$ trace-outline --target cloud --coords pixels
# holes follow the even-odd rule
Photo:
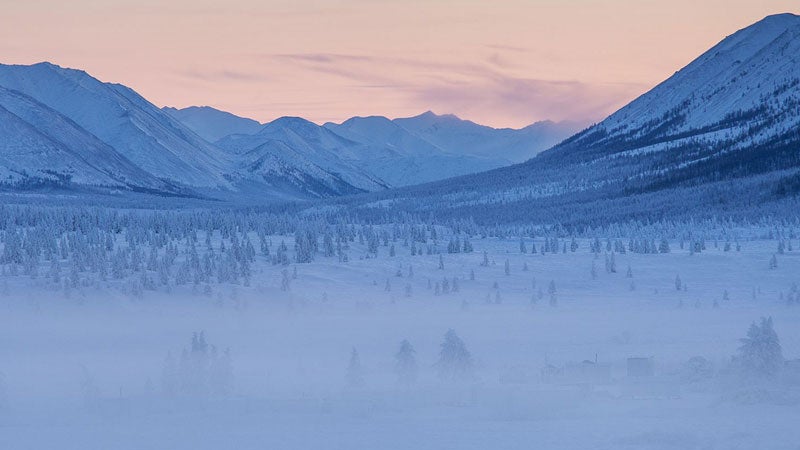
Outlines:
[[[370,56],[327,53],[296,53],[294,54],[284,54],[268,55],[269,57],[291,61],[323,63],[333,63],[339,61],[357,61],[370,62],[375,60]]]
[[[178,76],[191,79],[210,82],[237,82],[260,83],[270,81],[274,78],[268,75],[253,72],[249,72],[226,70],[218,70],[204,71],[191,69],[189,70],[182,70],[177,72]]]
[[[492,123],[515,123],[521,126],[534,121],[548,119],[555,120],[598,121],[646,90],[647,86],[633,83],[595,83],[527,78],[514,75],[499,55],[491,54],[483,61],[469,63],[421,60],[395,57],[322,53],[270,55],[271,57],[296,66],[295,69],[313,72],[317,76],[331,76],[346,80],[344,86],[356,90],[362,89],[391,91],[391,95],[400,96],[406,107],[421,110],[431,109],[444,112],[451,112],[480,121]]]
[[[505,122],[527,122],[546,119],[558,121],[567,120],[583,122],[598,121],[617,109],[645,90],[645,86],[634,84],[590,84],[573,81],[557,81],[515,78],[511,77],[496,77],[486,80],[477,80],[472,86],[450,85],[438,85],[421,87],[416,94],[416,101],[434,106],[438,109],[448,108],[468,116],[487,120],[490,116]]]

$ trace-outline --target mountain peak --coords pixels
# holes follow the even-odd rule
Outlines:
[[[439,120],[444,119],[457,120],[461,120],[459,117],[453,114],[437,114],[430,110],[411,118],[434,120],[438,119]]]
[[[63,76],[68,76],[91,77],[85,70],[64,67],[48,61],[43,61],[41,62],[32,64],[28,66],[25,65],[17,65],[16,67],[24,68],[28,67],[32,70],[37,71],[46,71],[44,70],[55,72]]]
[[[306,119],[300,117],[294,116],[283,116],[269,122],[264,125],[264,129],[280,127],[294,128],[303,127],[301,128],[313,127],[317,127],[317,125],[310,121]]]
[[[191,106],[181,109],[166,107],[161,109],[178,120],[207,141],[214,142],[228,135],[235,134],[255,134],[261,129],[262,124],[255,120],[238,116],[228,112],[220,110],[210,106]]]
[[[780,13],[766,16],[760,21],[755,23],[754,25],[761,23],[789,23],[793,22],[796,23],[800,23],[800,15],[795,14],[786,12],[787,13]]]
[[[774,37],[779,35],[791,28],[800,26],[800,16],[790,13],[781,13],[767,16],[759,21],[748,26],[739,31],[739,33],[745,32],[750,33],[764,33]]]
[[[722,44],[728,41],[736,43],[740,40],[744,40],[756,44],[763,45],[774,39],[782,34],[786,31],[792,28],[800,27],[800,16],[790,13],[784,13],[780,14],[770,15],[752,24],[725,38],[721,43]]]

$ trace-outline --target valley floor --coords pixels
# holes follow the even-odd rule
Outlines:
[[[584,240],[575,253],[520,254],[518,240],[474,239],[474,253],[442,254],[442,269],[438,255],[416,255],[397,243],[397,257],[381,246],[378,258],[362,259],[355,244],[348,263],[318,256],[313,263],[288,265],[289,290],[283,290],[283,269],[258,256],[250,285],[176,286],[131,297],[111,280],[67,292],[42,277],[3,277],[0,307],[0,370],[3,374],[0,407],[0,449],[532,449],[797,449],[800,441],[800,370],[794,361],[775,377],[743,378],[730,367],[750,323],[770,315],[787,360],[800,359],[800,304],[789,305],[800,270],[800,250],[777,255],[777,269],[768,269],[777,244],[773,240],[743,241],[741,251],[726,251],[707,241],[707,251],[691,255],[674,241],[669,254],[615,254],[616,273],[606,271],[605,254],[595,258]],[[437,377],[440,344],[450,328],[463,340],[473,359],[473,376],[454,382]],[[206,368],[176,372],[166,355],[178,360],[191,346],[192,333],[201,331],[218,356]],[[397,385],[395,354],[405,338],[414,346],[418,372],[416,384]],[[652,358],[653,375],[629,373],[628,357]],[[215,365],[229,347],[228,366]],[[183,390],[170,384],[173,377],[182,384],[197,383]],[[351,362],[353,348],[358,351],[359,365]],[[482,265],[485,250],[490,264]]]

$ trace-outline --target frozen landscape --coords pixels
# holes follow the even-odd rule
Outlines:
[[[601,120],[538,120],[522,127],[490,127],[449,114],[371,115],[324,121],[286,115],[262,122],[208,106],[159,107],[132,88],[52,63],[0,64],[0,449],[193,449],[476,449],[800,450],[800,32],[800,16],[786,13],[768,16],[728,36],[656,86]],[[332,62],[409,65],[403,58],[375,61],[365,56],[314,53],[277,56],[286,66],[299,62],[336,77],[351,76]],[[498,56],[490,64],[434,65],[465,78],[446,82],[466,92],[469,73],[503,79],[500,68],[515,67]],[[424,94],[379,78],[358,89]],[[573,81],[551,83],[562,108]],[[256,76],[227,70],[220,78],[253,83]],[[534,85],[516,80],[506,101]],[[528,55],[524,49],[493,46],[495,50]],[[192,73],[195,81],[217,75]]]
[[[796,284],[800,266],[800,238],[788,229],[710,230],[705,237],[648,240],[458,236],[457,254],[454,236],[441,227],[352,227],[321,236],[319,251],[310,263],[295,263],[307,256],[292,235],[247,234],[170,236],[143,252],[138,268],[129,249],[135,234],[95,236],[108,255],[108,270],[90,259],[83,272],[69,263],[71,236],[36,270],[29,264],[3,264],[0,362],[3,375],[0,445],[4,448],[96,448],[424,448],[530,448],[531,443],[544,448],[796,448],[800,433],[793,425],[800,417],[800,298]],[[762,353],[771,340],[758,332],[754,351],[744,344],[751,323],[760,324],[767,317],[783,352],[773,358]],[[456,333],[456,344],[443,345],[449,329]],[[189,268],[196,253],[200,269]]]

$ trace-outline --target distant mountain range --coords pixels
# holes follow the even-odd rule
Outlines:
[[[582,224],[638,218],[643,220],[684,215],[688,216],[771,214],[783,199],[796,197],[800,191],[800,15],[782,14],[768,17],[728,37],[663,82],[601,122],[552,147],[526,163],[396,191],[388,195],[375,194],[350,202],[350,206],[390,197],[396,210],[435,212],[438,216],[481,217],[489,221],[507,221]]]
[[[264,125],[250,119],[242,118],[207,106],[181,109],[167,108],[163,109],[199,135],[213,142],[221,148],[240,154],[260,148],[256,155],[269,149],[271,155],[282,155],[287,151],[306,156],[311,163],[337,174],[357,188],[372,191],[392,187],[412,185],[497,168],[526,160],[573,134],[581,127],[577,123],[540,121],[523,129],[497,129],[480,125],[449,115],[440,116],[430,112],[414,117],[391,120],[383,116],[353,117],[340,124],[328,123],[321,126],[300,118],[283,117]],[[359,179],[366,175],[372,180],[366,183]]]
[[[651,221],[667,217],[771,214],[800,192],[800,17],[788,13],[768,17],[729,36],[662,83],[597,124],[571,136],[577,124],[542,122],[517,130],[488,128],[450,115],[427,113],[412,118],[354,117],[343,122],[318,125],[301,118],[284,117],[265,124],[207,107],[159,109],[125,86],[100,82],[83,72],[43,63],[30,66],[0,66],[0,190],[52,188],[197,196],[235,202],[253,202],[331,198],[320,203],[326,208],[342,206],[352,211],[370,211],[377,205],[397,211],[486,221],[585,225],[627,219]]]
[[[101,82],[82,71],[63,68],[47,62],[29,66],[0,64],[0,190],[24,190],[51,188],[118,192],[131,191],[252,202],[318,198],[384,190],[392,187],[431,181],[511,164],[515,158],[530,157],[574,132],[570,124],[537,123],[538,134],[522,130],[496,130],[447,116],[424,115],[404,120],[404,126],[383,117],[353,118],[341,124],[317,125],[303,119],[285,117],[266,124],[207,107],[158,108],[126,86]],[[491,145],[518,134],[514,149],[504,153],[502,144],[492,150]],[[476,131],[475,146],[462,145],[471,140],[458,134]]]

